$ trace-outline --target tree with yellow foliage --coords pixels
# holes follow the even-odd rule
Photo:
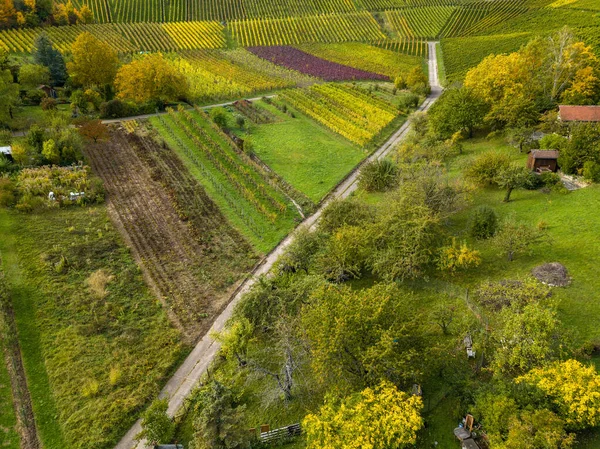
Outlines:
[[[464,85],[491,106],[490,111],[486,118],[487,122],[496,126],[523,127],[535,125],[538,121],[540,112],[550,108],[559,101],[564,100],[571,102],[592,102],[600,96],[599,84],[598,61],[591,48],[582,42],[577,42],[570,30],[566,27],[548,38],[537,38],[517,52],[506,55],[490,55],[466,74]]]
[[[471,267],[477,267],[481,262],[480,252],[469,248],[466,242],[459,242],[454,238],[451,245],[442,248],[438,262],[438,268],[443,271],[446,271],[452,274],[459,270],[467,269]]]
[[[537,387],[546,395],[551,398],[557,408],[559,413],[570,427],[574,429],[583,429],[600,425],[600,376],[592,365],[584,365],[576,360],[571,359],[561,362],[557,362],[545,368],[536,368],[515,380],[519,383],[525,383]]]
[[[0,28],[7,28],[15,24],[17,15],[17,12],[15,8],[13,0],[0,0]]]
[[[171,101],[183,97],[187,94],[187,81],[184,75],[160,53],[146,55],[121,67],[116,76],[115,84],[119,97],[123,99],[129,99],[139,103],[151,101]]]
[[[339,403],[329,398],[317,414],[310,414],[303,420],[303,426],[306,432],[307,449],[394,449],[408,447],[416,442],[417,432],[423,427],[424,421],[420,414],[422,403],[420,396],[412,396],[400,391],[390,382],[383,382],[373,389],[367,388],[358,394],[348,397]]]
[[[118,69],[119,61],[117,53],[110,45],[98,39],[88,32],[84,32],[77,37],[71,48],[72,52],[72,61],[67,64],[67,70],[75,82],[86,87],[93,86],[103,86],[112,84]]]

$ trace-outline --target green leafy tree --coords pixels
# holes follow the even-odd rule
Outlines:
[[[13,114],[16,107],[19,103],[19,88],[18,84],[14,83],[12,73],[8,70],[0,71],[0,124],[4,124],[7,125],[13,118]]]
[[[42,65],[49,69],[50,73],[51,84],[54,86],[63,86],[67,79],[67,71],[64,59],[62,55],[53,45],[50,39],[46,33],[41,33],[36,39],[34,43],[33,59],[35,64]]]
[[[342,401],[328,400],[318,413],[307,415],[302,424],[305,429],[308,449],[336,448],[341,449],[398,449],[415,445],[417,433],[425,424],[420,414],[423,402],[419,396],[412,396],[400,391],[391,383],[383,382],[373,389],[367,388],[358,394],[346,398]]]
[[[561,344],[560,323],[554,309],[545,304],[534,302],[521,308],[515,307],[503,308],[499,315],[500,323],[491,333],[491,340],[495,347],[492,362],[492,367],[496,372],[509,375],[522,374],[534,368],[542,366],[551,362],[559,356]]]
[[[37,64],[23,64],[19,70],[19,77],[18,75],[19,82],[22,88],[27,90],[37,88],[39,85],[50,84],[50,71],[48,67]]]
[[[254,327],[250,321],[244,317],[240,317],[230,324],[226,330],[213,336],[221,345],[221,352],[226,358],[230,359],[235,358],[240,366],[245,366],[247,363],[247,355],[249,345],[253,337]]]
[[[511,194],[514,189],[520,188],[526,186],[532,173],[525,167],[520,165],[512,164],[498,172],[495,179],[495,183],[500,187],[505,189],[505,195],[502,201],[506,203],[510,201]]]
[[[419,336],[411,319],[412,315],[409,301],[400,294],[394,285],[379,284],[369,289],[354,291],[346,287],[327,285],[318,288],[302,310],[301,317],[303,331],[307,338],[311,353],[311,364],[317,380],[332,388],[341,389],[347,387],[363,387],[376,384],[382,379],[398,382],[408,379],[412,379],[416,372],[412,364]]]
[[[499,445],[492,445],[493,448],[498,447],[504,449],[569,449],[575,446],[575,435],[568,433],[565,429],[565,422],[550,410],[544,409],[531,411],[523,411],[517,416],[510,416],[509,421],[508,430],[505,441]]]
[[[513,216],[509,216],[504,222],[492,241],[493,245],[498,249],[501,255],[505,255],[508,261],[513,261],[516,255],[525,253],[531,249],[531,247],[541,242],[545,235],[539,230],[524,223],[518,222]]]
[[[168,406],[168,399],[154,401],[142,415],[142,432],[135,437],[139,440],[146,439],[150,444],[154,445],[171,442],[175,433],[175,425],[173,421],[167,414]]]
[[[77,83],[86,87],[93,86],[103,86],[112,84],[116,75],[119,63],[118,54],[108,43],[104,42],[87,32],[80,34],[71,46],[72,57],[71,61],[67,64],[68,71],[72,79]]]
[[[234,449],[244,447],[247,441],[248,433],[244,426],[243,417],[245,406],[238,405],[233,392],[218,381],[212,381],[199,390],[194,408],[194,436],[190,444],[190,449]]]
[[[499,173],[509,168],[511,163],[510,157],[505,152],[489,151],[479,155],[468,164],[464,171],[464,175],[466,179],[480,186],[485,186],[494,184],[497,178]]]
[[[564,172],[568,174],[576,174],[578,170],[582,169],[585,162],[590,161],[600,162],[600,126],[593,123],[580,123],[572,126],[570,138],[561,150],[558,161],[559,165]]]
[[[363,270],[366,266],[370,251],[370,239],[365,229],[357,226],[344,226],[336,231],[329,239],[319,262],[322,271],[329,280],[336,282],[344,281],[350,278],[359,278]]]
[[[385,209],[381,211],[376,221],[370,228],[369,235],[372,243],[368,262],[373,273],[385,280],[409,279],[419,277],[426,266],[434,260],[435,251],[440,234],[439,230],[440,214],[427,205],[427,197],[421,196],[425,192],[420,191],[401,191],[390,197]]]
[[[44,158],[53,164],[59,164],[61,159],[60,149],[57,146],[55,140],[49,139],[43,143],[42,153],[41,153]]]
[[[471,90],[466,87],[449,89],[444,92],[438,101],[434,104],[429,112],[430,122],[435,131],[445,138],[448,138],[457,132],[466,132],[469,137],[473,137],[473,133],[476,128],[484,123],[484,119],[489,110],[488,104]]]

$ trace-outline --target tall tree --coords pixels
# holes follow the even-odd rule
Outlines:
[[[85,32],[79,35],[71,47],[72,53],[72,60],[67,65],[68,72],[75,82],[86,87],[93,86],[98,86],[102,87],[113,83],[119,64],[118,54],[109,44],[98,39],[88,32]]]
[[[489,110],[488,104],[471,90],[466,87],[447,89],[438,101],[434,104],[429,112],[430,122],[434,129],[444,138],[448,138],[458,131],[466,132],[471,138],[475,128],[483,124],[485,116]]]
[[[519,382],[526,383],[537,387],[554,402],[558,409],[559,414],[566,419],[568,425],[574,429],[581,429],[600,425],[600,376],[593,365],[584,365],[580,362],[572,359],[561,362],[557,362],[547,367],[534,369],[516,380]]]
[[[136,437],[137,440],[145,439],[152,445],[157,445],[163,443],[170,443],[175,433],[175,425],[173,421],[167,414],[168,406],[168,401],[165,399],[154,401],[142,415],[142,431]]]
[[[532,369],[550,363],[558,357],[561,344],[560,333],[560,323],[553,309],[542,303],[531,303],[522,308],[516,307],[506,307],[500,313],[500,325],[495,328],[490,336],[495,348],[492,362],[492,366],[496,372],[509,375],[522,374]]]
[[[495,179],[496,184],[500,187],[505,189],[505,195],[503,201],[506,203],[510,201],[511,194],[514,189],[520,188],[526,186],[531,174],[531,173],[526,167],[516,164],[512,164],[507,167],[499,171]]]
[[[13,82],[13,76],[10,70],[2,70],[0,73],[0,123],[7,124],[13,117],[14,108],[19,104],[19,85]]]
[[[48,67],[50,72],[51,84],[54,86],[62,86],[66,82],[67,76],[66,66],[62,55],[53,45],[50,39],[46,33],[41,33],[36,39],[34,43],[34,48],[33,57],[35,64],[39,64]]]
[[[194,409],[196,417],[193,424],[194,428],[194,436],[190,445],[190,449],[233,449],[244,447],[248,434],[242,421],[245,406],[238,405],[232,391],[220,382],[212,381],[200,389]]]
[[[393,285],[380,284],[367,290],[353,291],[349,288],[330,285],[323,286],[314,292],[309,302],[302,310],[302,324],[311,352],[312,367],[318,379],[326,385],[341,389],[348,387],[362,387],[376,384],[382,379],[401,382],[412,378],[417,373],[412,363],[420,338],[413,322],[409,303],[397,290]]]
[[[383,382],[373,389],[367,388],[355,396],[348,397],[339,403],[330,399],[320,410],[318,414],[309,414],[302,423],[306,431],[307,449],[335,448],[340,449],[399,449],[415,445],[418,431],[425,425],[420,413],[423,403],[419,396],[412,396],[400,391],[391,383]]]
[[[15,8],[13,0],[0,0],[0,28],[8,28],[12,26],[16,23],[17,17],[17,12]]]
[[[133,100],[140,103],[150,101],[170,101],[175,100],[186,95],[188,83],[184,75],[160,53],[145,56],[121,67],[116,76],[115,84],[120,98]]]

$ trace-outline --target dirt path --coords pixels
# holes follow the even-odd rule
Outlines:
[[[126,121],[135,120],[142,120],[150,118],[154,116],[169,114],[166,112],[157,112],[159,113],[145,114],[136,116],[126,117],[114,119],[110,119],[102,120],[102,123],[107,124],[111,124],[118,123]],[[234,104],[237,100],[216,104],[201,106],[202,109],[210,109],[220,107],[228,106]],[[252,102],[257,101],[263,98],[273,98],[277,95],[266,95],[264,96],[244,99]]]
[[[214,322],[210,331],[206,333],[173,376],[167,383],[160,394],[160,398],[169,398],[168,415],[173,416],[181,408],[184,402],[207,369],[221,346],[210,337],[210,333],[222,331],[226,323],[232,315],[234,308],[241,298],[254,284],[260,276],[267,273],[290,244],[294,241],[297,231],[302,228],[311,228],[318,222],[323,210],[332,200],[347,197],[358,188],[358,179],[361,167],[366,163],[386,157],[405,136],[410,129],[411,123],[410,118],[389,140],[350,174],[327,198],[313,215],[305,219],[302,224],[276,247],[263,261],[250,278],[236,291],[228,305]],[[439,84],[435,42],[429,42],[429,73],[432,90],[431,94],[420,107],[419,111],[426,111],[441,96],[442,88]],[[141,430],[141,423],[139,419],[115,447],[115,449],[143,449],[148,447],[144,440],[136,445],[135,437]]]
[[[9,373],[14,408],[17,420],[17,428],[20,438],[20,449],[36,449],[40,448],[30,394],[23,364],[12,303],[8,290],[3,288],[3,275],[0,271],[0,327],[4,327],[7,337],[4,343],[4,350],[0,352],[0,363],[2,363],[2,352]]]

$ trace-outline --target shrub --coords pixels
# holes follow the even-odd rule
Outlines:
[[[539,179],[540,179],[543,186],[547,187],[551,187],[557,184],[561,183],[561,179],[559,175],[555,173],[550,172],[546,172],[539,175]]]
[[[500,173],[506,170],[510,167],[511,163],[510,157],[506,154],[501,152],[491,151],[477,156],[466,168],[464,172],[465,177],[476,184],[484,186],[493,184]]]
[[[518,308],[522,308],[528,304],[540,301],[550,297],[551,293],[549,288],[538,282],[532,279],[528,278],[524,280],[503,280],[495,282],[486,282],[481,284],[476,291],[476,296],[481,304],[493,310],[497,311],[505,307],[513,306]]]
[[[45,111],[56,110],[57,106],[57,103],[55,99],[50,97],[46,97],[41,100],[41,107],[43,111]]]
[[[554,134],[548,134],[540,139],[539,144],[540,149],[545,149],[560,150],[566,147],[568,143],[568,139],[560,135],[552,133]]]
[[[236,118],[236,123],[239,128],[244,128],[245,124],[245,120],[243,116],[239,115]]]
[[[582,173],[585,179],[594,182],[600,182],[600,164],[595,161],[586,161],[583,166],[583,170]]]
[[[100,106],[100,114],[101,118],[107,119],[112,118],[118,118],[130,116],[135,115],[136,109],[129,104],[123,101],[116,99],[110,101],[102,103]]]
[[[321,216],[320,222],[320,229],[325,232],[333,233],[344,225],[354,226],[358,226],[366,224],[372,215],[372,211],[363,204],[357,201],[349,200],[334,200],[325,208]]]
[[[175,425],[167,413],[168,405],[168,400],[164,399],[154,401],[143,414],[142,419],[142,432],[135,437],[139,439],[145,438],[150,443],[154,445],[162,443],[170,443],[175,433]]]
[[[478,239],[486,239],[494,236],[498,228],[498,218],[496,212],[491,208],[487,206],[479,206],[474,212],[471,217],[469,229],[469,232],[472,237]]]
[[[0,177],[0,207],[8,207],[14,205],[16,200],[16,190],[14,184],[9,177]]]
[[[100,389],[100,385],[98,381],[94,380],[89,380],[83,385],[82,390],[82,394],[84,398],[94,397],[98,394]]]
[[[210,116],[214,123],[222,129],[226,129],[228,125],[228,120],[226,111],[222,108],[215,108],[210,111]]]
[[[408,87],[406,77],[403,75],[401,74],[396,77],[394,82],[395,88],[402,90],[407,88]]]
[[[360,187],[367,191],[371,192],[375,191],[380,192],[390,189],[396,184],[398,171],[397,166],[391,161],[387,159],[382,159],[367,163],[362,169],[360,174],[359,181]]]
[[[399,100],[398,104],[400,109],[413,109],[418,107],[419,101],[419,96],[413,93],[404,93],[399,96]]]

